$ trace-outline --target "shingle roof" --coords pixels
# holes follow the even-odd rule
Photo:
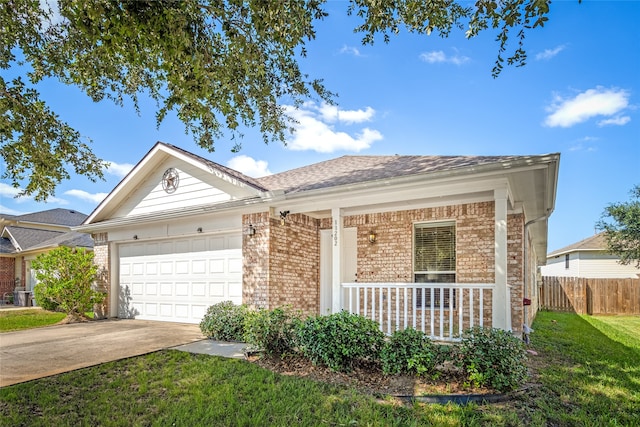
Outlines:
[[[607,249],[606,239],[604,233],[600,233],[565,247],[557,250],[548,254],[548,258],[560,255],[565,253],[581,251],[606,251]]]
[[[64,232],[58,231],[36,229],[16,226],[7,226],[6,229],[17,243],[22,251],[28,250],[28,249],[41,243],[59,236],[65,234]]]
[[[94,244],[93,240],[89,234],[70,231],[45,241],[39,244],[29,248],[30,249],[36,249],[49,247],[64,246],[74,248],[74,247],[93,248]]]
[[[256,179],[261,185],[271,190],[282,190],[286,193],[292,193],[311,190],[405,176],[416,175],[510,161],[524,158],[526,156],[399,156],[346,156],[275,174]]]
[[[93,248],[93,240],[90,235],[73,231],[65,232],[36,229],[14,226],[8,226],[6,229],[10,235],[14,238],[23,252],[29,250],[60,246]],[[17,253],[16,249],[8,238],[2,238],[0,241],[0,253],[9,254]]]
[[[16,253],[16,251],[14,247],[9,238],[1,237],[0,238],[0,254],[11,254]]]
[[[27,214],[14,216],[11,219],[18,221],[46,224],[51,224],[67,226],[76,226],[82,224],[87,215],[74,210],[58,208],[49,210]]]

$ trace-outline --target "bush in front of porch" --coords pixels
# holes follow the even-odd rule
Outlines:
[[[206,325],[217,324],[223,329],[243,325],[243,338],[253,348],[262,350],[266,355],[278,357],[297,354],[316,364],[320,364],[339,372],[349,372],[357,365],[365,365],[387,375],[404,374],[427,376],[435,379],[452,375],[451,368],[457,371],[455,375],[464,375],[466,385],[478,387],[488,387],[501,392],[515,389],[523,383],[527,375],[525,346],[521,340],[508,332],[497,329],[476,327],[465,331],[461,342],[445,345],[436,344],[424,332],[411,328],[397,331],[389,337],[385,337],[378,323],[362,316],[344,311],[326,316],[312,316],[304,320],[290,307],[280,307],[272,310],[260,309],[234,308],[229,301],[211,306],[200,326],[204,334],[211,337]]]

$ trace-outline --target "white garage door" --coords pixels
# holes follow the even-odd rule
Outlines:
[[[242,271],[241,234],[219,236],[206,236],[195,238],[175,239],[142,243],[122,244],[119,249],[120,264],[119,317],[191,323],[199,323],[210,305],[223,301],[230,300],[237,304],[242,303]]]

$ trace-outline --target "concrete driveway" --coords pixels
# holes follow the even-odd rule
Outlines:
[[[0,333],[0,387],[9,385],[120,359],[144,354],[158,350],[182,345],[204,339],[198,325],[123,319],[121,320],[103,320],[83,323],[53,326],[14,332]]]

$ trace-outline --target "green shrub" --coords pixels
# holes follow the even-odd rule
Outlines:
[[[327,316],[310,317],[298,326],[298,342],[300,351],[314,363],[324,364],[333,370],[346,372],[350,371],[355,363],[360,360],[377,360],[384,341],[384,334],[380,331],[378,323],[360,316],[344,311]]]
[[[300,316],[288,306],[270,310],[262,309],[248,312],[245,321],[245,331],[244,338],[247,343],[256,348],[263,350],[266,354],[273,355],[283,355],[293,351],[295,347],[295,323]]]
[[[36,272],[36,278],[38,282],[34,288],[34,295],[37,303],[42,307],[48,309],[54,308],[67,314],[69,318],[79,319],[86,317],[85,313],[93,310],[94,304],[100,304],[104,302],[106,294],[95,289],[95,284],[98,277],[98,268],[93,262],[93,252],[85,250],[66,247],[59,247],[39,256],[32,262],[32,267]]]
[[[411,328],[395,331],[384,345],[381,351],[380,357],[384,374],[391,374],[410,373],[419,375],[432,374],[437,364],[440,362],[438,346],[434,345],[430,338],[421,331]]]
[[[230,301],[225,301],[213,305],[209,307],[199,326],[203,334],[211,339],[222,341],[242,341],[245,331],[244,327],[245,319],[248,309],[245,305],[237,305]]]
[[[457,350],[456,364],[463,369],[470,383],[476,386],[489,386],[498,391],[506,391],[514,389],[523,383],[527,375],[526,360],[526,352],[523,342],[509,332],[499,329],[475,327],[463,333],[462,340]]]

